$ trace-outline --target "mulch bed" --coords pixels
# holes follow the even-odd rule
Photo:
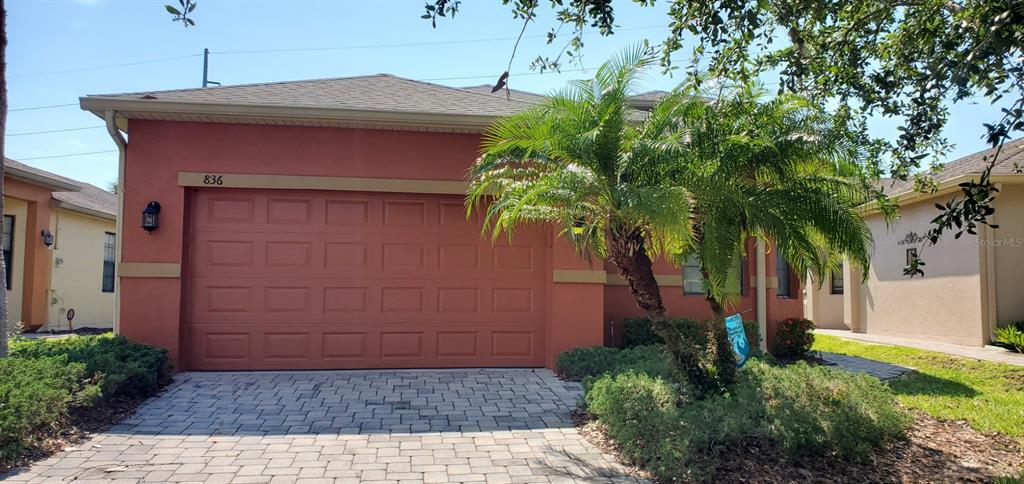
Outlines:
[[[108,333],[114,331],[110,328],[103,328],[84,327],[80,328],[77,328],[73,330],[60,330],[38,331],[37,334],[60,335],[72,334],[81,335],[96,335]]]
[[[875,453],[869,461],[862,463],[843,462],[833,458],[816,458],[794,459],[783,454],[780,449],[770,443],[754,441],[734,446],[721,454],[714,476],[716,482],[779,483],[908,483],[991,482],[999,476],[1017,476],[1024,467],[1024,451],[1018,441],[1002,434],[981,432],[971,429],[967,422],[938,420],[921,412],[914,412],[915,422],[909,431],[907,441],[897,443]],[[606,436],[601,426],[583,411],[576,411],[574,420],[585,438],[606,453],[619,454],[616,444]],[[638,471],[641,477],[651,478]]]
[[[77,409],[71,411],[66,425],[53,434],[39,435],[35,446],[25,450],[17,459],[10,461],[0,460],[0,480],[3,480],[4,473],[15,468],[28,466],[37,461],[42,460],[58,452],[72,448],[76,445],[85,441],[94,434],[102,432],[114,425],[132,416],[136,409],[149,397],[137,397],[133,398],[119,397],[113,397],[95,406]]]

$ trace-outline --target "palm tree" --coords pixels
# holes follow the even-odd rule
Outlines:
[[[612,58],[598,69],[593,79],[573,82],[543,103],[497,122],[485,133],[481,156],[470,170],[467,210],[484,209],[484,229],[496,237],[526,223],[552,223],[585,257],[609,260],[624,278],[639,307],[648,314],[655,331],[664,338],[675,363],[692,383],[705,372],[694,364],[696,350],[682,338],[669,321],[652,268],[652,256],[682,257],[693,252],[700,256],[709,301],[717,316],[734,294],[739,249],[749,235],[774,239],[796,270],[820,273],[835,265],[833,254],[847,253],[866,266],[869,231],[856,215],[858,186],[841,177],[854,166],[844,160],[852,151],[840,149],[824,118],[807,104],[789,96],[759,105],[753,90],[740,91],[736,101],[710,102],[678,89],[647,113],[630,110],[627,101],[633,87],[655,58],[648,47],[637,47]]]
[[[837,270],[844,257],[857,267],[868,267],[871,231],[855,209],[869,200],[869,190],[858,163],[860,155],[841,126],[833,126],[829,115],[800,96],[786,94],[764,101],[765,91],[757,85],[735,88],[711,102],[705,97],[676,93],[658,107],[665,109],[686,134],[687,142],[680,148],[671,178],[690,194],[693,231],[692,245],[683,252],[699,257],[708,303],[718,318],[724,315],[723,302],[732,302],[738,294],[739,263],[746,238],[753,236],[776,242],[775,248],[798,274],[809,274],[819,281],[831,271]]]

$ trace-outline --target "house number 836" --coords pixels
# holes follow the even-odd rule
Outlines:
[[[203,179],[204,185],[223,185],[223,175],[205,175]]]

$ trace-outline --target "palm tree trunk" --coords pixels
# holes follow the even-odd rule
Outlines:
[[[652,262],[644,247],[645,239],[643,231],[639,228],[619,228],[611,230],[609,249],[609,259],[617,268],[620,274],[626,281],[637,304],[647,315],[651,322],[653,331],[664,339],[667,352],[677,372],[687,381],[695,384],[701,394],[706,393],[711,387],[707,372],[700,367],[700,348],[684,338],[668,317],[652,267]]]
[[[609,259],[617,268],[619,273],[627,283],[631,293],[637,304],[650,318],[656,332],[662,334],[657,326],[667,322],[667,312],[663,304],[659,288],[653,272],[652,262],[644,246],[645,240],[642,230],[638,228],[619,228],[612,230],[609,247]]]

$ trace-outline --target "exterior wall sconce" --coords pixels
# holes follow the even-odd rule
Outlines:
[[[54,236],[49,229],[43,229],[41,232],[42,242],[47,248],[51,247],[54,243]]]
[[[142,212],[142,222],[141,227],[148,232],[151,232],[155,230],[159,227],[158,216],[161,208],[159,203],[155,201],[150,201]]]

